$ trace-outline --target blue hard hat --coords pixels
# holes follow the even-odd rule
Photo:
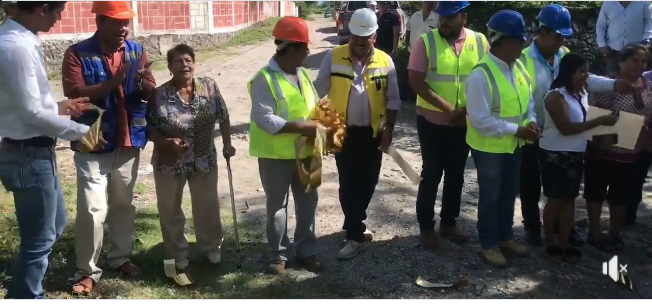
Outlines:
[[[486,27],[491,31],[507,36],[521,38],[526,41],[526,32],[525,23],[524,19],[522,15],[516,11],[512,10],[502,10],[493,15],[490,19]]]
[[[470,5],[470,1],[439,1],[439,2],[435,11],[437,14],[443,17],[454,15],[460,13],[462,10]]]
[[[551,4],[542,8],[538,15],[536,19],[540,22],[540,24],[552,29],[557,33],[565,37],[571,36],[573,34],[571,18],[571,15],[567,8],[561,5],[557,4]]]

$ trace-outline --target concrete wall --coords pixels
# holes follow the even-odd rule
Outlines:
[[[232,37],[236,31],[246,28],[255,23],[271,17],[282,16],[296,16],[296,4],[292,1],[130,1],[132,8],[138,14],[133,19],[130,25],[132,37],[145,45],[153,56],[163,55],[171,46],[180,43],[186,43],[198,49],[205,49],[222,43]],[[68,1],[62,16],[62,20],[55,25],[50,32],[41,34],[41,38],[48,70],[53,71],[59,70],[63,54],[68,46],[73,43],[91,36],[96,29],[94,16],[91,12],[92,1]]]

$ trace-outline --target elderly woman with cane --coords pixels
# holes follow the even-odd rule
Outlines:
[[[154,152],[152,160],[157,197],[157,204],[164,244],[169,255],[175,259],[177,269],[182,270],[189,265],[188,254],[189,244],[184,234],[185,218],[182,207],[183,190],[186,183],[189,185],[194,226],[198,247],[211,263],[216,264],[221,261],[221,247],[223,239],[217,188],[218,175],[217,170],[217,155],[213,134],[215,123],[219,123],[223,144],[223,154],[227,159],[235,155],[235,150],[231,144],[229,113],[215,80],[207,77],[194,77],[195,52],[190,46],[180,44],[169,50],[167,54],[168,67],[173,77],[169,81],[157,88],[150,102],[148,118],[149,132],[149,139],[154,142]]]

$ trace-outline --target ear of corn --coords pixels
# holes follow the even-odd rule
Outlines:
[[[93,125],[90,126],[90,131],[85,134],[80,141],[86,148],[86,151],[92,152],[97,150],[97,145],[99,141],[102,136],[101,127],[102,115],[104,110],[94,105],[90,108],[98,112],[98,118]]]
[[[306,192],[315,189],[321,185],[323,156],[329,153],[340,152],[346,133],[345,122],[341,115],[329,107],[330,101],[326,99],[322,99],[315,108],[310,118],[319,124],[314,141],[309,142],[306,137],[301,137],[295,142],[296,160],[299,173],[299,177],[302,183],[307,186]],[[301,158],[301,152],[305,147],[312,148],[312,153],[309,166],[306,165]]]

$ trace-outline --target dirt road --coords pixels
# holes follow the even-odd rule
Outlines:
[[[373,200],[369,207],[367,225],[375,234],[376,241],[361,256],[349,261],[339,261],[335,258],[343,243],[344,236],[341,230],[343,219],[337,196],[337,176],[333,159],[324,161],[324,182],[319,191],[320,199],[316,228],[320,248],[328,269],[320,275],[350,297],[435,298],[623,298],[650,297],[652,293],[647,286],[651,283],[652,268],[643,257],[644,247],[650,243],[651,228],[649,222],[626,233],[627,253],[619,258],[628,263],[632,275],[641,287],[638,292],[630,292],[617,286],[601,273],[602,262],[612,258],[585,246],[585,258],[579,266],[555,265],[543,260],[541,250],[532,248],[532,257],[514,261],[506,270],[497,270],[482,263],[478,257],[479,246],[476,228],[478,190],[472,159],[468,160],[460,227],[473,237],[470,243],[463,245],[445,242],[442,252],[435,254],[423,252],[418,246],[418,228],[415,211],[416,188],[389,158],[385,156],[380,182]],[[255,47],[242,48],[236,57],[206,61],[198,72],[215,78],[227,102],[234,131],[233,142],[239,154],[233,159],[235,195],[238,203],[240,221],[265,222],[265,206],[255,158],[248,156],[248,128],[250,104],[246,86],[251,77],[268,62],[276,47],[269,41]],[[421,164],[419,147],[414,126],[414,105],[406,102],[401,112],[394,146],[418,172]],[[311,54],[306,63],[314,77],[325,52],[337,41],[331,19],[319,19],[311,23],[312,33]],[[414,281],[419,274],[432,281],[453,281],[460,275],[468,276],[473,284],[469,288],[441,291],[431,291],[415,286]],[[155,204],[149,158],[152,148],[149,144],[143,155],[139,180],[146,189],[136,199],[141,204]],[[70,151],[61,148],[59,155],[63,174],[74,175]],[[228,203],[228,186],[225,167],[221,160],[219,190],[224,201]],[[522,237],[520,207],[516,209],[517,237]],[[169,79],[167,73],[162,72],[155,75],[159,84]],[[252,259],[248,262],[264,265],[262,259]],[[264,242],[264,234],[260,234],[258,239],[251,242]],[[245,200],[250,205],[250,210],[243,211]],[[585,217],[585,211],[579,210],[578,218]],[[289,227],[293,227],[294,219],[291,215]],[[221,147],[221,139],[216,136],[216,141]],[[294,214],[291,198],[290,214]],[[648,198],[646,208],[652,206]],[[437,203],[437,215],[441,206]]]

